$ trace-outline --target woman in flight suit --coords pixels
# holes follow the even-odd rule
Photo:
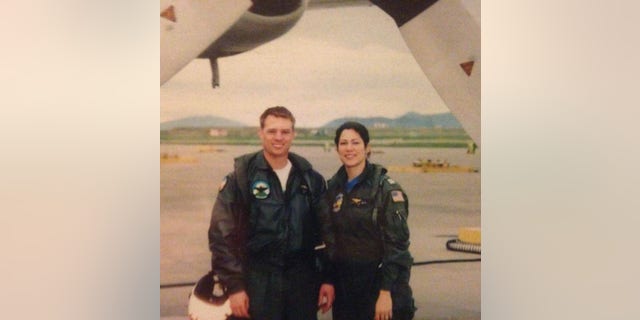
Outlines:
[[[413,260],[408,250],[409,244],[409,231],[407,223],[408,211],[408,199],[401,186],[386,175],[386,169],[379,165],[368,162],[370,151],[368,129],[358,122],[346,122],[338,128],[334,139],[338,155],[343,164],[328,183],[327,200],[331,205],[331,227],[335,235],[334,243],[329,246],[336,276],[335,283],[335,301],[333,307],[333,320],[350,319],[384,320],[391,319],[412,319],[415,311],[415,307],[409,282],[410,270]]]

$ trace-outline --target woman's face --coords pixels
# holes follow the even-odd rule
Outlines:
[[[341,161],[345,166],[347,168],[356,167],[360,166],[364,167],[369,147],[365,145],[364,141],[356,131],[352,129],[346,129],[341,132],[337,148],[338,154]]]

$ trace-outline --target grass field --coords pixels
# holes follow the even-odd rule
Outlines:
[[[375,146],[396,147],[421,147],[468,148],[471,140],[463,129],[455,128],[370,128],[371,144]],[[160,142],[167,144],[191,144],[214,145],[259,145],[260,141],[257,136],[257,127],[247,127],[243,128],[184,128],[160,131]],[[333,147],[334,129],[319,129],[297,128],[295,144],[300,145]]]

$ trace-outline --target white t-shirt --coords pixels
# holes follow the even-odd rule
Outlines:
[[[287,163],[283,168],[275,170],[274,168],[274,171],[277,175],[279,179],[282,189],[283,192],[286,191],[286,186],[288,178],[289,175],[292,167],[290,160],[287,160]]]

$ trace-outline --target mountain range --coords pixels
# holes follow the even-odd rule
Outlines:
[[[401,128],[416,128],[420,127],[425,128],[432,128],[436,127],[449,128],[461,128],[461,125],[451,113],[430,114],[428,115],[412,112],[406,114],[397,118],[375,117],[348,117],[336,119],[329,122],[322,126],[324,128],[336,128],[346,121],[356,121],[361,123],[367,127],[378,127]]]
[[[439,127],[446,128],[461,128],[461,125],[451,113],[429,114],[429,115],[410,112],[397,118],[377,117],[347,117],[335,119],[321,126],[321,128],[336,128],[346,121],[357,121],[368,127],[409,128],[418,128],[416,127],[429,128]],[[176,128],[218,128],[247,127],[247,125],[237,121],[215,116],[194,116],[170,121],[162,122],[160,126],[160,130],[168,130]]]
[[[163,122],[159,125],[161,130],[168,130],[178,128],[220,128],[243,127],[247,127],[247,125],[243,123],[225,118],[221,117],[207,115],[205,116],[195,116],[174,120]]]

